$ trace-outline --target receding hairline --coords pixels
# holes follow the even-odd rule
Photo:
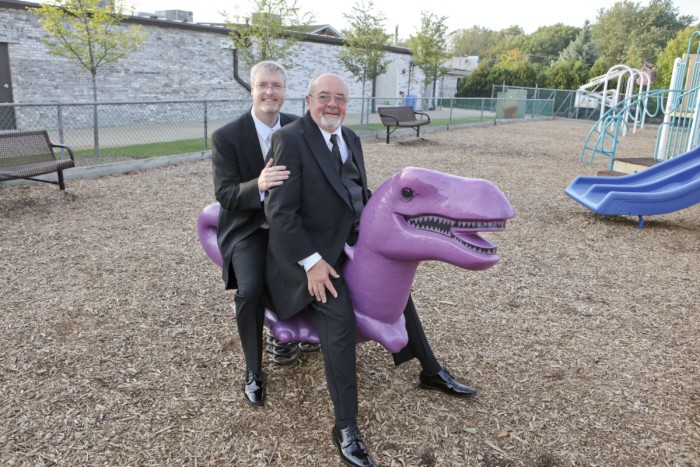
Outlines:
[[[280,64],[274,61],[268,61],[262,61],[256,64],[251,68],[250,75],[250,84],[253,85],[255,80],[256,75],[262,72],[278,72],[282,74],[285,86],[287,78],[286,69]]]
[[[319,75],[312,79],[308,86],[307,91],[307,95],[312,95],[312,90],[322,78],[331,77],[335,78],[341,81],[345,88],[346,97],[349,91],[348,85],[346,81],[342,76],[332,73],[324,73]]]

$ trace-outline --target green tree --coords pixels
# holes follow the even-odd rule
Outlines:
[[[676,58],[682,58],[687,52],[690,39],[696,29],[695,27],[689,27],[679,32],[674,39],[668,42],[664,50],[659,55],[657,62],[657,74],[653,86],[656,89],[671,89],[670,85],[674,63]],[[693,53],[698,50],[698,36],[697,34],[689,52]]]
[[[678,8],[675,8],[672,0],[652,0],[646,8],[642,10],[642,22],[638,34],[632,37],[631,46],[627,57],[630,62],[642,65],[646,62],[655,63],[659,54],[670,40],[674,38],[678,32],[691,25],[695,18],[691,16],[678,16]]]
[[[313,15],[303,12],[297,5],[296,0],[256,0],[252,3],[254,10],[250,15],[236,14],[235,19],[236,23],[229,21],[227,13],[223,14],[233,42],[244,62],[251,66],[258,62],[265,60],[272,60],[277,61],[288,67],[292,68],[299,52],[298,43],[304,36],[306,27],[313,21]]]
[[[547,64],[555,62],[558,58],[561,52],[569,46],[575,39],[579,33],[580,29],[573,26],[568,26],[560,23],[554,25],[541,27],[527,37],[525,45],[524,51],[528,53],[531,61]]]
[[[375,88],[376,78],[385,72],[390,61],[385,58],[386,52],[385,48],[389,43],[391,36],[385,32],[384,23],[385,19],[382,14],[372,15],[374,6],[371,0],[366,3],[358,2],[353,9],[352,14],[344,14],[345,18],[349,21],[351,28],[344,31],[346,43],[339,55],[340,62],[362,86],[362,97],[361,122],[363,124],[365,99],[365,89],[367,80],[372,82],[372,96],[375,97]]]
[[[494,35],[492,45],[484,57],[487,59],[496,59],[511,50],[516,49],[523,51],[527,50],[528,44],[528,36],[520,26],[512,26],[511,27],[498,31]]]
[[[425,88],[432,82],[432,97],[436,98],[437,81],[448,72],[448,68],[443,65],[446,59],[451,57],[449,50],[449,45],[447,39],[447,27],[445,23],[447,16],[439,17],[433,13],[427,12],[421,12],[421,28],[417,32],[415,36],[411,36],[408,41],[415,65],[423,71]]]
[[[692,24],[696,17],[687,15],[679,16],[678,9],[674,7],[672,0],[650,0],[649,5],[645,7],[628,0],[615,3],[609,10],[599,9],[597,24],[593,26],[593,38],[596,43],[601,55],[610,63],[617,64],[623,64],[637,68],[641,68],[645,61],[654,63],[668,41],[675,37],[678,32]]]
[[[536,85],[538,73],[536,68],[528,59],[527,55],[518,49],[513,49],[499,57],[489,73],[489,78],[493,84],[500,84],[505,83],[512,86],[523,86],[527,87]]]
[[[482,61],[472,73],[471,75],[460,79],[458,83],[457,97],[490,97],[492,92],[492,82],[489,77],[490,75],[491,67],[488,61]]]
[[[574,40],[561,52],[560,57],[562,61],[579,61],[587,67],[591,67],[593,65],[600,55],[596,46],[592,39],[592,35],[590,23],[587,19],[584,26]]]
[[[573,59],[567,60],[559,60],[551,67],[546,70],[546,83],[547,87],[558,89],[576,89],[587,82],[588,78],[588,68],[584,63],[579,60]]]
[[[603,57],[599,57],[594,63],[591,67],[589,71],[589,79],[600,76],[605,75],[607,72],[613,65],[609,62]]]
[[[478,56],[483,57],[487,51],[491,48],[495,32],[490,29],[478,26],[474,26],[471,28],[458,30],[451,34],[451,51],[453,56]]]
[[[601,56],[609,63],[616,64],[624,63],[624,59],[630,36],[636,28],[640,8],[637,3],[627,0],[615,3],[612,7],[607,10],[601,8],[598,12],[597,21],[592,30],[592,34]]]
[[[125,18],[123,7],[110,6],[100,6],[100,0],[53,0],[28,10],[38,16],[38,20],[48,34],[41,40],[49,49],[51,54],[64,57],[74,61],[90,72],[92,79],[93,103],[97,104],[97,83],[96,78],[99,68],[107,64],[115,63],[137,49],[145,39],[145,34],[139,26],[133,25],[126,28],[119,25]],[[93,105],[95,155],[99,156],[99,139],[97,106]]]

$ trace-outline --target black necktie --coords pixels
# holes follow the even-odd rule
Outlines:
[[[343,162],[339,147],[337,138],[337,134],[333,134],[330,136],[331,144],[332,142],[332,147],[331,151],[337,162],[342,166]]]

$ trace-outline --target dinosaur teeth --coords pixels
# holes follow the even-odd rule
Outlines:
[[[450,237],[455,239],[465,247],[469,249],[485,255],[491,255],[496,254],[497,248],[486,248],[478,247],[467,242],[455,236]]]
[[[452,228],[463,229],[503,229],[506,221],[457,221],[437,216],[424,216],[412,217],[404,216],[405,221],[410,225],[418,229],[436,233],[458,241],[463,247],[481,254],[488,255],[492,255],[496,253],[497,248],[485,248],[474,245],[456,236],[452,232]]]
[[[451,229],[455,228],[460,229],[477,229],[481,230],[494,229],[503,229],[505,226],[505,221],[457,221],[437,216],[425,216],[411,217],[405,216],[404,219],[411,225],[419,229],[444,232],[447,235]]]
[[[502,229],[505,225],[505,221],[454,221],[454,227],[458,228],[479,229]]]
[[[447,236],[451,236],[450,230],[454,225],[454,221],[436,216],[422,216],[414,218],[405,217],[405,220],[412,226],[422,230],[426,230],[438,233]]]

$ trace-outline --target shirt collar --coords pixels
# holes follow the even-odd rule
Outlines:
[[[272,128],[257,118],[254,113],[251,107],[251,115],[254,121],[255,127],[257,132],[263,140],[267,141],[271,133],[281,128],[280,119],[279,114],[275,124]]]
[[[324,138],[324,139],[329,146],[330,148],[331,144],[330,139],[332,134],[334,134],[338,135],[338,139],[342,142],[342,134],[341,127],[337,128],[334,132],[328,132],[323,129],[319,127],[320,130]],[[339,144],[344,144],[341,142],[339,142]]]

